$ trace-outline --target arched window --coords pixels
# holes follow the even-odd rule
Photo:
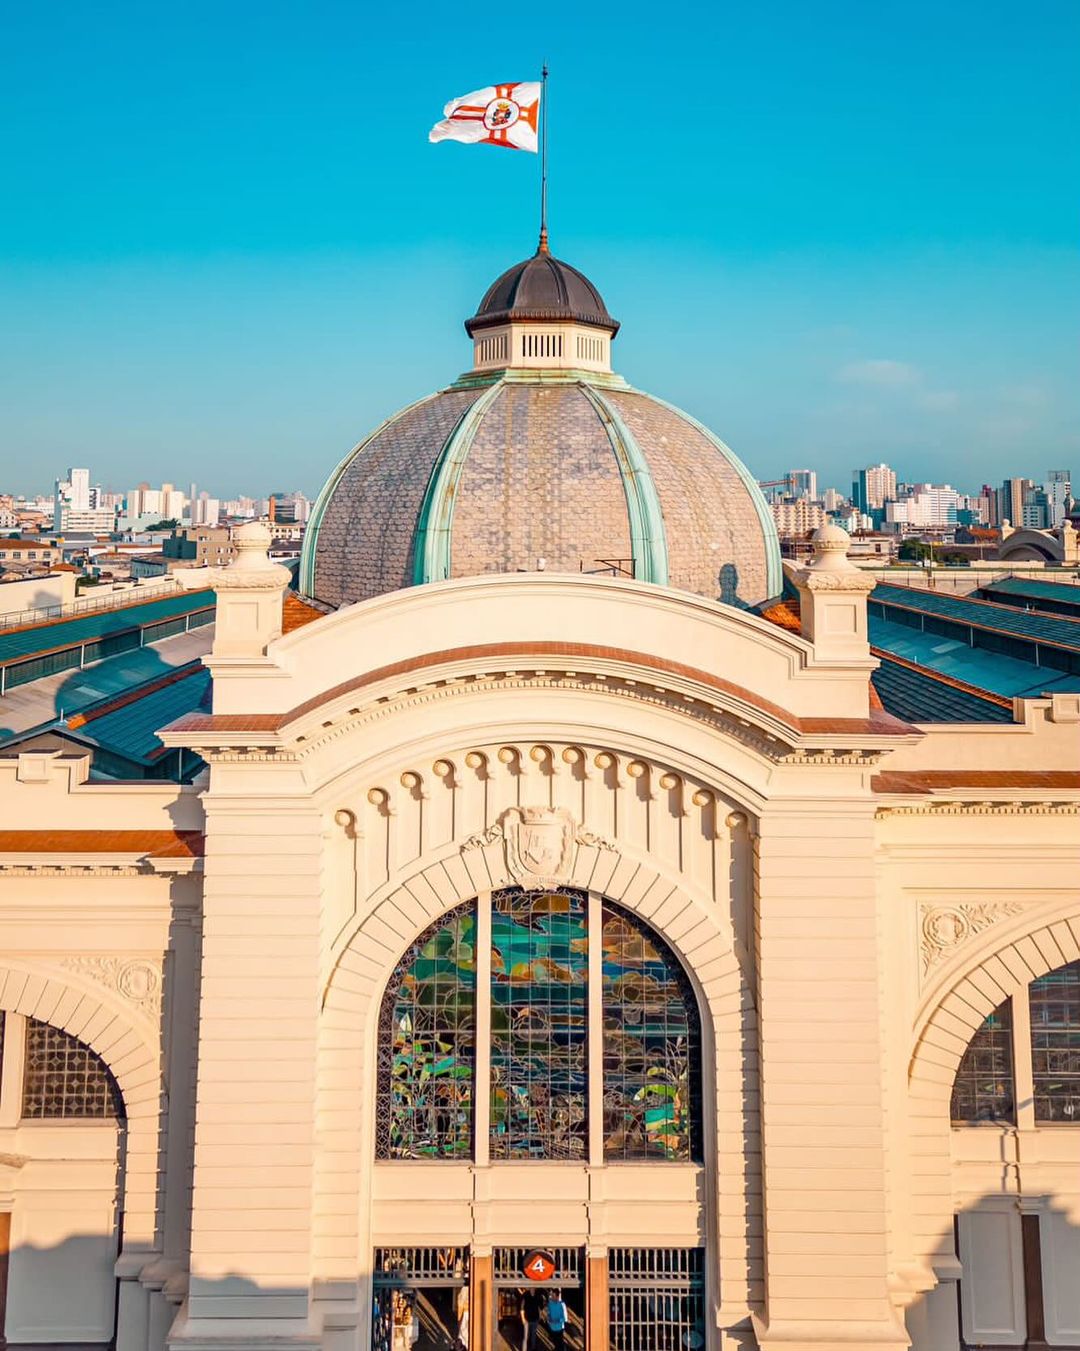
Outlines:
[[[383,997],[379,1033],[377,1158],[391,1159],[478,1157],[486,1160],[695,1161],[701,1158],[701,1036],[697,1004],[685,972],[671,950],[648,926],[613,903],[575,888],[529,891],[513,886],[455,910],[424,932],[398,965]],[[476,1103],[484,1103],[488,1129],[476,1139]],[[491,935],[485,952],[476,950],[481,917]],[[491,1028],[487,1046],[476,1046],[477,1025]],[[486,1066],[487,1082],[476,1086],[477,1065]]]
[[[450,912],[421,935],[398,965],[383,1000],[379,1032],[379,1083],[377,1124],[377,1153],[380,1158],[465,1158],[472,1154],[476,1012],[476,905],[471,902]]]
[[[662,941],[631,915],[605,902],[603,910],[604,1130],[605,1159],[614,1160],[669,1159],[686,1161],[701,1156],[697,1134],[701,1118],[699,1091],[700,1033],[696,1002],[681,965]]]
[[[954,1080],[951,1103],[951,1120],[961,1124],[973,1124],[983,1122],[1012,1122],[1015,1118],[1013,1071],[1011,1000],[1007,999],[988,1016],[969,1042]]]
[[[101,1058],[87,1045],[64,1030],[29,1017],[26,1024],[25,1063],[22,1111],[23,1119],[124,1119],[123,1099],[114,1078]]]
[[[1029,1000],[1035,1121],[1073,1123],[1080,1119],[1080,961],[1074,961],[1035,980],[1029,987]]]

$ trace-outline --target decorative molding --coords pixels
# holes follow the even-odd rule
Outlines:
[[[599,672],[553,672],[550,668],[525,670],[519,667],[500,672],[445,677],[406,691],[380,696],[363,708],[353,707],[307,735],[302,735],[287,749],[253,734],[247,747],[237,747],[233,741],[190,747],[207,762],[293,762],[306,759],[334,741],[369,726],[397,716],[405,710],[463,696],[482,695],[496,689],[552,690],[569,688],[588,693],[600,692],[666,709],[712,727],[770,761],[791,764],[851,766],[876,764],[889,748],[885,746],[850,750],[841,734],[836,734],[842,748],[796,747],[800,734],[793,730],[768,731],[752,720],[753,714],[741,715],[699,695],[679,694],[661,684]]]
[[[578,846],[614,851],[614,844],[580,825],[567,809],[544,806],[523,806],[506,810],[499,822],[468,838],[462,846],[462,851],[474,850],[502,841],[507,871],[524,886],[536,889],[554,889],[566,884],[573,874]]]
[[[983,902],[974,903],[962,902],[954,905],[921,906],[921,944],[923,977],[935,966],[953,955],[954,951],[970,939],[1004,918],[1020,913],[1025,908],[1020,903],[1011,901]]]
[[[17,864],[0,864],[0,875],[7,877],[116,877],[121,876],[128,877],[139,876],[153,871],[148,864],[144,866],[125,864],[116,865],[75,863],[69,864],[35,864],[30,861]]]
[[[162,980],[160,967],[146,959],[105,956],[78,956],[61,959],[61,965],[113,990],[145,1016],[156,1020],[161,1011]]]
[[[877,583],[877,579],[853,567],[851,571],[828,571],[808,567],[794,572],[794,579],[797,585],[814,592],[837,592],[868,593],[873,590]]]
[[[949,799],[906,805],[894,805],[878,807],[875,814],[879,820],[892,815],[931,815],[935,814],[975,816],[988,816],[1045,815],[1064,816],[1080,814],[1080,802],[1037,801],[1033,802],[1005,801],[961,801]]]

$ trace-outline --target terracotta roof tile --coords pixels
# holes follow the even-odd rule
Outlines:
[[[291,592],[286,594],[283,604],[282,631],[283,635],[290,633],[322,617],[323,612],[310,605],[295,593]]]
[[[194,858],[203,856],[204,841],[201,832],[186,830],[0,830],[0,854],[23,853],[57,854],[122,853],[157,858]]]
[[[1080,791],[1080,771],[1023,771],[1001,770],[985,771],[959,769],[953,770],[891,771],[871,776],[872,790],[879,793],[927,793],[960,789],[984,789],[1059,790]]]
[[[797,633],[801,633],[801,605],[799,599],[791,599],[778,602],[761,611],[761,616],[770,622],[782,628]]]

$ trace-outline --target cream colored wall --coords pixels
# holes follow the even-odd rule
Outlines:
[[[482,371],[506,368],[551,370],[572,369],[596,372],[611,372],[611,338],[609,334],[592,326],[570,323],[530,323],[510,324],[481,331],[474,339],[474,370]]]
[[[269,654],[214,658],[216,712],[239,720],[166,738],[198,747],[212,762],[208,786],[88,784],[83,760],[46,756],[0,760],[0,799],[16,829],[207,828],[206,872],[169,873],[126,856],[0,858],[0,937],[11,962],[0,976],[3,1007],[54,1020],[90,1041],[114,1068],[130,1108],[129,1230],[121,1260],[121,1351],[158,1351],[177,1306],[173,1345],[203,1336],[238,1345],[269,1332],[345,1351],[366,1346],[366,1278],[375,1241],[452,1231],[475,1246],[536,1238],[535,1177],[515,1167],[440,1166],[437,1207],[417,1168],[373,1164],[371,1105],[377,1002],[398,957],[428,922],[456,903],[513,880],[506,830],[518,806],[564,807],[580,831],[567,880],[617,900],[652,922],[682,958],[700,995],[706,1028],[709,1146],[705,1170],[544,1169],[566,1192],[544,1219],[552,1233],[602,1252],[607,1242],[711,1240],[711,1351],[748,1344],[750,1320],[765,1351],[904,1345],[904,1310],[920,1351],[951,1351],[956,1334],[952,1213],[982,1191],[1013,1204],[1007,1173],[948,1126],[948,1091],[968,1038],[1012,981],[1076,956],[1076,792],[995,788],[889,798],[873,792],[873,775],[897,768],[1072,768],[1078,726],[1066,702],[1034,706],[1023,726],[928,731],[919,741],[844,730],[867,713],[867,660],[821,662],[808,642],[725,607],[630,582],[502,577],[441,584],[351,607],[272,643]],[[1075,1158],[1055,1153],[1064,1132],[1017,1137],[1037,1195],[1072,1196]],[[610,650],[587,661],[491,658],[459,649],[537,636]],[[116,975],[131,960],[175,976],[175,998],[147,1011],[122,990]],[[204,916],[197,1124],[191,1098],[200,902]],[[1060,1329],[1075,1318],[1059,1249],[1045,1258]],[[627,648],[718,674],[731,689],[649,666]],[[190,1297],[184,1301],[190,1131],[196,1135]],[[243,715],[287,710],[313,702],[290,726],[246,730]],[[838,731],[796,734],[784,714],[840,720]],[[458,653],[400,675],[384,669],[451,648]],[[172,1090],[160,1116],[162,1074]]]
[[[214,713],[285,713],[308,700],[320,699],[320,714],[309,721],[317,728],[325,707],[348,707],[356,698],[325,698],[336,685],[401,662],[478,644],[526,644],[542,639],[650,653],[752,689],[754,694],[799,717],[859,718],[868,715],[869,699],[866,677],[874,664],[868,654],[864,662],[817,662],[811,644],[757,616],[697,596],[613,577],[538,574],[471,577],[393,592],[345,608],[273,642],[265,657],[214,658]],[[607,670],[630,664],[625,656],[611,656]],[[662,683],[672,688],[691,687],[673,674]],[[381,681],[365,692],[369,701],[384,692]],[[478,662],[467,658],[461,668],[471,674]],[[767,722],[758,709],[754,720]]]
[[[172,1318],[154,1307],[166,1278],[186,1269],[192,1102],[191,1059],[195,1034],[200,880],[191,859],[148,861],[125,850],[73,852],[54,834],[55,850],[0,852],[0,1005],[9,1015],[33,1017],[63,1028],[91,1046],[110,1068],[122,1092],[127,1115],[123,1197],[125,1245],[116,1263],[113,1217],[116,1191],[116,1127],[92,1123],[17,1123],[18,1094],[7,1083],[0,1112],[1,1152],[28,1161],[12,1175],[9,1194],[13,1220],[8,1337],[13,1340],[99,1340],[111,1330],[115,1292],[114,1264],[121,1279],[121,1351],[143,1346],[152,1313],[160,1324]],[[34,752],[0,759],[0,798],[4,831],[158,831],[200,828],[202,813],[197,793],[168,784],[97,784],[88,782],[89,758]],[[141,1273],[168,1258],[174,1267],[158,1281],[142,1282]],[[172,1164],[164,1186],[161,1165]]]

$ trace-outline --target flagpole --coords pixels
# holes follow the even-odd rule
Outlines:
[[[546,90],[548,75],[548,68],[545,61],[542,68],[540,111],[541,121],[541,217],[538,253],[545,254],[549,253],[547,222],[547,98]]]

